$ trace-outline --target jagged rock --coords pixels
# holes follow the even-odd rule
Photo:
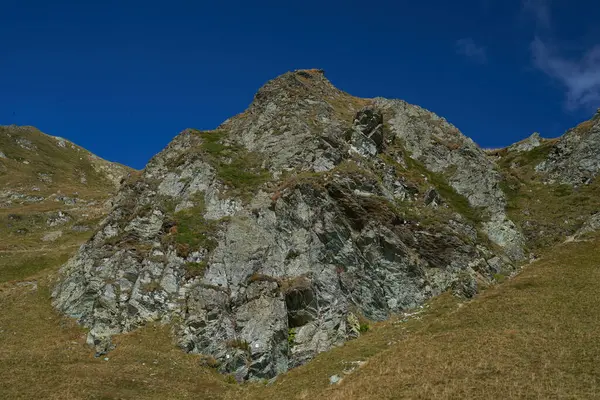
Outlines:
[[[453,282],[452,287],[452,292],[457,296],[469,299],[475,296],[478,290],[477,286],[477,282],[474,276],[468,273],[463,273],[458,275],[457,279]]]
[[[439,206],[442,202],[442,200],[439,194],[435,189],[431,188],[425,193],[425,197],[424,201],[426,205],[431,205],[429,206],[435,207]]]
[[[75,198],[70,197],[66,196],[58,195],[55,199],[56,202],[61,202],[65,204],[66,205],[74,205],[77,203],[77,199]]]
[[[392,100],[377,98],[374,103],[388,115],[391,132],[401,139],[411,158],[420,162],[431,172],[447,174],[450,185],[461,195],[467,198],[471,206],[484,209],[490,216],[490,221],[484,224],[484,230],[495,243],[504,248],[509,256],[516,261],[525,259],[525,239],[505,213],[506,201],[504,192],[500,189],[501,176],[493,163],[479,147],[470,139],[461,134],[458,129],[433,113],[400,100]]]
[[[280,76],[261,88],[247,111],[224,122],[217,130],[208,132],[185,130],[149,163],[139,178],[124,185],[112,203],[113,209],[95,234],[61,270],[61,278],[53,292],[53,305],[89,328],[88,342],[102,353],[111,348],[111,336],[153,321],[172,322],[176,340],[185,351],[213,356],[222,372],[233,373],[236,379],[269,378],[307,361],[319,353],[357,336],[356,314],[376,321],[418,306],[427,299],[454,287],[462,295],[472,296],[477,285],[463,277],[493,278],[495,271],[514,269],[513,261],[523,257],[522,238],[504,212],[505,200],[499,186],[499,175],[482,150],[445,121],[423,109],[395,100],[355,98],[333,87],[320,70],[302,70]],[[443,200],[435,210],[425,204],[424,197],[434,202],[443,188]],[[489,216],[481,225],[475,218],[477,206]],[[500,248],[478,238],[486,233]]]
[[[508,147],[509,151],[521,152],[525,152],[530,151],[538,147],[542,144],[542,138],[538,132],[534,132],[532,135],[525,139]]]
[[[374,156],[383,149],[384,143],[383,116],[379,111],[367,108],[361,111],[355,116],[353,128],[346,133],[346,139],[350,142],[352,149],[363,156]]]
[[[566,132],[552,148],[545,160],[536,167],[537,171],[547,174],[549,183],[556,182],[574,185],[588,184],[593,180],[600,170],[600,111],[590,120],[582,123],[576,127]]]

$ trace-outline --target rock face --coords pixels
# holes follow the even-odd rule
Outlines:
[[[535,132],[527,138],[523,140],[508,147],[507,151],[523,152],[527,152],[532,150],[540,146],[541,146],[543,140],[538,132]]]
[[[506,204],[505,193],[500,189],[501,176],[495,165],[473,141],[461,134],[459,130],[441,118],[419,107],[397,100],[375,99],[375,105],[389,115],[389,125],[393,136],[399,139],[412,158],[421,162],[430,171],[444,174],[450,184],[459,194],[464,196],[472,207],[481,208],[488,218],[483,224],[483,229],[492,241],[502,247],[513,260],[517,261],[524,258],[524,239],[513,222],[509,220],[505,212]]]
[[[597,174],[600,170],[600,108],[595,116],[590,120],[583,123],[565,133],[555,145],[550,152],[546,160],[536,167],[537,171],[548,174],[548,181],[575,185],[588,184]]]
[[[505,200],[494,165],[477,146],[446,121],[425,110],[397,100],[355,98],[333,87],[320,70],[303,70],[284,74],[261,87],[247,111],[227,121],[214,131],[185,130],[151,161],[138,179],[124,186],[115,200],[113,210],[94,235],[65,266],[53,294],[55,306],[90,329],[87,341],[101,353],[111,350],[111,336],[157,320],[173,324],[176,340],[185,351],[210,355],[218,361],[220,371],[233,373],[238,379],[269,378],[305,362],[317,354],[361,334],[363,319],[382,320],[394,313],[415,307],[429,298],[449,289],[462,296],[473,296],[479,282],[490,281],[496,273],[512,271],[515,262],[524,257],[523,240],[504,212]]]

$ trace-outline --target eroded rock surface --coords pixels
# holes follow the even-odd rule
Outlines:
[[[481,150],[446,121],[425,110],[397,100],[355,98],[333,87],[320,70],[304,70],[284,74],[261,87],[249,109],[209,133],[186,129],[149,163],[140,178],[125,185],[115,200],[113,210],[94,235],[65,266],[53,294],[55,306],[90,329],[88,341],[101,353],[111,350],[111,335],[132,330],[153,320],[173,324],[176,340],[184,350],[214,356],[222,372],[231,372],[239,379],[272,377],[360,334],[361,319],[380,320],[417,306],[448,289],[468,298],[476,293],[478,282],[490,281],[496,273],[512,271],[525,252],[521,235],[505,214],[505,196],[499,188],[499,173]]]

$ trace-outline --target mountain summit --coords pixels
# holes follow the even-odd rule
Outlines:
[[[368,320],[380,320],[412,308],[449,289],[468,298],[499,274],[510,275],[527,256],[524,236],[506,213],[507,198],[501,187],[503,176],[492,159],[454,126],[431,112],[399,100],[356,98],[334,87],[320,70],[297,70],[271,80],[259,90],[249,108],[212,131],[185,130],[147,164],[139,179],[125,183],[114,201],[114,208],[93,236],[64,267],[53,295],[54,306],[90,329],[87,341],[101,354],[112,349],[111,336],[154,321],[173,324],[176,340],[185,351],[213,356],[221,371],[234,373],[237,379],[272,377],[358,335],[365,329]]]

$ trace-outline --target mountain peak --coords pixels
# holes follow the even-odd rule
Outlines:
[[[254,98],[253,105],[261,105],[265,102],[282,100],[287,101],[291,100],[310,99],[321,99],[323,100],[338,96],[343,93],[338,89],[325,77],[324,70],[320,69],[300,69],[287,72],[269,81],[259,89]]]

